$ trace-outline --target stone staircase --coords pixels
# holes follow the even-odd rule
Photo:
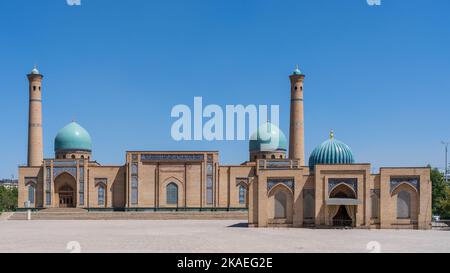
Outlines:
[[[231,212],[88,212],[87,210],[79,209],[46,209],[32,214],[31,220],[248,220],[248,213],[246,212],[235,211]],[[15,212],[8,220],[26,220],[27,216],[27,212]]]

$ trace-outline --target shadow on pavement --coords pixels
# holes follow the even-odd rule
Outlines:
[[[248,227],[248,223],[239,223],[232,225],[228,226],[228,228],[246,228]]]

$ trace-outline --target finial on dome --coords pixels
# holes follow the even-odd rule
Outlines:
[[[38,69],[37,64],[34,64],[34,67],[32,71],[31,70],[31,74],[35,75],[39,75],[40,73]]]
[[[296,68],[293,73],[295,75],[302,75],[302,73],[300,69],[299,70],[299,66],[297,63]]]
[[[330,139],[333,140],[334,138],[334,130],[331,130],[330,133]]]

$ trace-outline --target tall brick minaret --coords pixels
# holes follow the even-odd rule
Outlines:
[[[43,161],[43,140],[42,117],[42,92],[41,88],[43,76],[39,72],[36,66],[27,76],[29,81],[29,113],[28,136],[28,161],[27,165],[31,167],[34,166],[41,166]]]
[[[289,150],[289,159],[295,159],[300,160],[300,164],[304,167],[305,163],[304,140],[304,115],[303,92],[303,84],[305,76],[297,67],[293,73],[290,77],[291,85],[291,98],[290,121],[290,127]]]

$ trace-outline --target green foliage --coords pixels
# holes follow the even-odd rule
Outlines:
[[[432,206],[434,215],[439,215],[443,218],[450,218],[450,189],[448,185],[445,181],[443,174],[437,169],[432,169],[431,173],[432,189]]]
[[[440,201],[438,207],[439,205],[439,209],[443,212],[442,213],[441,215],[443,219],[450,219],[450,198],[448,198]],[[447,196],[450,196],[450,188],[447,188]]]
[[[7,211],[13,211],[17,209],[18,199],[18,191],[16,188],[12,189],[8,189],[2,186],[0,186],[0,212]]]

